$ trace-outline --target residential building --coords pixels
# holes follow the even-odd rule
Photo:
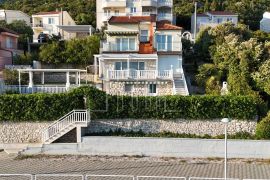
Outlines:
[[[263,18],[260,22],[260,30],[265,32],[270,33],[270,12],[266,12],[263,14]]]
[[[173,20],[172,7],[173,9],[173,0],[99,0],[97,1],[96,2],[96,15],[97,13],[96,27],[100,30],[103,25],[107,24],[107,23],[111,16],[143,16],[153,14],[157,15],[156,16],[158,21],[165,20],[172,22]]]
[[[234,13],[225,11],[212,11],[210,12],[203,13],[201,14],[197,14],[197,29],[196,33],[200,31],[200,29],[209,26],[214,27],[220,24],[227,22],[231,22],[236,25],[237,23],[238,25],[238,15]],[[193,14],[191,18],[191,32],[194,33],[195,33],[195,15]]]
[[[38,36],[42,33],[52,36],[53,35],[61,35],[61,38],[64,39],[69,39],[76,36],[74,35],[76,34],[63,31],[65,30],[61,30],[56,26],[72,25],[76,25],[74,21],[67,11],[54,11],[52,12],[42,12],[32,15],[32,28],[34,32],[33,38],[33,42],[38,42]]]
[[[94,56],[94,73],[96,76],[96,83],[105,91],[110,94],[117,95],[153,96],[160,95],[171,95],[175,94],[188,95],[188,91],[182,66],[182,53],[181,32],[182,28],[178,27],[167,22],[157,22],[155,14],[151,16],[112,16],[108,22],[108,29],[105,31],[107,40],[101,43],[101,47],[100,54]]]
[[[30,16],[26,14],[21,11],[15,10],[7,10],[1,9],[0,12],[0,20],[5,20],[8,24],[13,22],[15,20],[20,20],[25,21],[27,25],[31,26],[31,22],[30,21],[31,17]]]
[[[5,65],[9,65],[12,64],[12,59],[14,55],[18,53],[17,47],[18,45],[18,37],[19,37],[18,33],[6,28],[1,28],[0,26],[0,71],[4,69],[5,67]]]

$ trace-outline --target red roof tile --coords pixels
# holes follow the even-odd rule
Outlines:
[[[49,12],[40,12],[33,15],[46,15],[55,14],[59,14],[62,12],[58,11],[53,11]]]
[[[109,19],[109,23],[132,23],[147,22],[155,22],[156,20],[155,21],[155,16],[113,16]]]
[[[211,11],[207,13],[210,13],[208,14],[217,15],[238,15],[236,13],[225,11]]]
[[[157,23],[157,29],[160,30],[181,30],[184,28],[177,26],[176,26],[172,24],[168,23],[170,22],[165,21],[161,22],[163,21]]]

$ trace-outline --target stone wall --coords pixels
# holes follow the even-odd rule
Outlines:
[[[40,143],[41,141],[41,133],[43,129],[49,126],[52,122],[0,122],[0,144],[5,143]]]
[[[138,120],[126,119],[124,120],[92,120],[90,125],[88,129],[88,133],[100,132],[105,131],[121,129],[124,131],[137,131],[141,130],[146,133],[157,133],[166,131],[180,134],[183,133],[201,135],[207,134],[211,136],[215,136],[219,135],[224,134],[224,124],[221,123],[219,119],[213,120],[190,120],[192,121],[180,119],[176,120]],[[247,132],[253,134],[255,134],[256,125],[256,121],[244,121],[232,120],[228,126],[228,134],[234,134],[238,132]]]

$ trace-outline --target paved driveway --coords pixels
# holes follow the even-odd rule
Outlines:
[[[16,161],[15,156],[6,155],[3,151],[0,154],[0,174],[27,173],[31,174],[54,173],[83,174],[102,174],[125,175],[131,175],[140,176],[144,175],[153,176],[180,176],[189,177],[193,176],[202,177],[223,177],[223,165],[222,161],[217,161],[213,162],[209,161],[195,160],[190,159],[189,161],[179,159],[163,160],[162,161],[149,158],[132,158],[128,157],[122,158],[114,158],[104,157],[100,158],[96,157],[69,156],[63,157],[50,157],[32,158],[17,160]],[[234,161],[234,162],[229,163],[228,170],[229,177],[235,178],[270,179],[270,166],[267,162],[263,163],[255,163]]]

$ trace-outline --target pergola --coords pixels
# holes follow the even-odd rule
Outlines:
[[[33,73],[36,72],[40,72],[41,74],[41,83],[44,84],[44,76],[45,72],[56,73],[66,73],[66,89],[69,89],[70,85],[70,73],[75,73],[75,81],[76,85],[80,85],[80,79],[81,73],[85,73],[87,72],[86,70],[76,69],[17,69],[17,70],[19,73],[19,86],[21,86],[21,73],[29,73],[29,82],[28,86],[29,88],[33,88],[34,85],[33,80]]]

